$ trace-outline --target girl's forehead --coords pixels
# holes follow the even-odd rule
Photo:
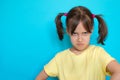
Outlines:
[[[80,22],[77,26],[75,30],[75,32],[77,32],[86,31],[86,30],[82,22]]]

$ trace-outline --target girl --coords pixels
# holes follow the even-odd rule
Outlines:
[[[90,12],[86,7],[80,6],[78,6],[73,8],[67,13],[59,13],[55,20],[58,34],[60,40],[64,39],[63,38],[63,33],[64,35],[61,19],[62,16],[66,16],[66,26],[67,26],[66,30],[68,34],[70,37],[73,47],[63,51],[59,52],[48,64],[44,66],[44,70],[37,76],[36,80],[45,80],[49,77],[47,76],[58,77],[59,79],[60,80],[105,80],[105,76],[107,75],[111,75],[111,80],[120,80],[120,66],[116,61],[116,60],[109,55],[104,49],[98,46],[92,45],[89,44],[91,35],[93,31],[94,26],[94,18],[96,18],[97,19],[99,24],[98,27],[99,30],[98,31],[99,34],[98,39],[98,43],[100,43],[104,45],[104,41],[107,35],[107,28],[104,21],[100,15],[95,15]]]

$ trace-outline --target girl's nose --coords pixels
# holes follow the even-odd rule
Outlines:
[[[78,41],[82,41],[82,36],[80,34],[78,37]]]

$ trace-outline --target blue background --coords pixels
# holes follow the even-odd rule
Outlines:
[[[54,20],[56,16],[59,12],[68,12],[72,7],[80,5],[88,7],[94,14],[99,14],[99,13],[104,15],[103,19],[104,18],[107,24],[109,29],[109,33],[106,42],[106,44],[107,45],[103,46],[109,54],[116,58],[117,61],[120,62],[120,46],[119,48],[120,42],[120,24],[119,26],[120,20],[120,15],[119,17],[120,11],[119,9],[120,1],[118,0],[70,0],[0,0],[0,80],[34,80],[38,73],[42,70],[44,65],[49,62],[50,59],[53,58],[56,53],[62,50],[66,49],[71,46],[69,39],[69,38],[65,33],[65,37],[63,41],[59,41],[58,37],[56,33],[56,29],[55,25]],[[96,44],[97,26],[97,22],[95,18],[95,27],[94,32],[92,36],[91,41],[92,44]],[[50,80],[55,80],[57,79],[51,78],[47,79]],[[63,22],[64,24],[65,17],[63,17]],[[107,77],[107,80],[109,80],[109,77]]]

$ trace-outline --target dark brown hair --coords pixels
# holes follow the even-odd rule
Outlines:
[[[90,10],[83,6],[78,6],[73,8],[67,13],[67,15],[64,13],[60,13],[56,16],[55,21],[57,29],[57,32],[60,40],[64,39],[63,38],[64,31],[63,29],[63,25],[61,21],[61,17],[65,14],[66,18],[66,22],[67,30],[69,33],[73,34],[78,24],[81,22],[83,23],[83,25],[87,31],[91,33],[93,28],[94,23],[94,19],[95,17],[98,21],[98,32],[99,34],[98,39],[98,43],[100,43],[104,45],[104,41],[106,37],[108,32],[107,29],[105,22],[102,18],[101,15],[94,15],[94,17]]]

